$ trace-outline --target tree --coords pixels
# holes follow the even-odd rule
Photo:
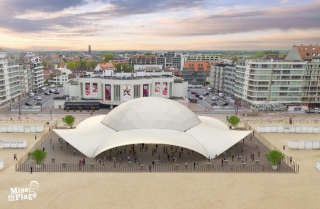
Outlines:
[[[282,161],[284,159],[284,155],[280,152],[276,150],[273,150],[271,151],[265,155],[265,156],[270,163],[274,166],[278,165],[278,163]]]
[[[39,149],[36,149],[36,150],[28,154],[28,155],[36,164],[37,165],[41,165],[44,161],[46,159],[46,155],[47,153]]]
[[[105,62],[109,62],[109,61],[114,59],[114,55],[110,53],[106,53],[101,55],[104,57]]]
[[[232,116],[230,116],[227,120],[229,124],[233,127],[235,127],[239,124],[240,120],[241,119],[234,115]]]
[[[76,67],[76,63],[72,61],[71,61],[67,63],[67,69],[72,69],[70,68]]]
[[[72,130],[72,127],[75,121],[75,119],[72,115],[68,115],[63,118],[62,119],[62,120],[68,127],[69,125]]]
[[[151,52],[147,52],[143,55],[148,55],[146,56],[151,55],[153,54]]]
[[[258,58],[263,58],[266,54],[262,52],[258,52],[255,56]]]

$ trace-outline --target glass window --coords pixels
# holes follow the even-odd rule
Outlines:
[[[114,101],[120,101],[120,85],[114,85]]]
[[[134,85],[134,98],[140,98],[140,85]]]

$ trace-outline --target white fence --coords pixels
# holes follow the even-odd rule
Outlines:
[[[292,140],[288,141],[288,142],[287,146],[292,149],[320,149],[320,140],[311,140],[307,141],[295,140]]]
[[[27,141],[25,140],[9,140],[4,139],[0,140],[0,148],[25,148],[27,145]]]
[[[319,132],[319,127],[307,126],[259,126],[258,125],[257,130],[259,133],[299,133],[314,134],[318,134]]]
[[[39,133],[43,132],[43,126],[41,125],[29,125],[31,126],[25,125],[1,125],[0,128],[0,133]]]

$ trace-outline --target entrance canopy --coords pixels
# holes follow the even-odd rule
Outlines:
[[[173,145],[183,147],[197,152],[208,158],[212,158],[216,155],[219,155],[247,136],[252,131],[239,131],[231,130],[222,122],[214,118],[201,116],[198,117],[186,107],[172,100],[160,98],[138,98],[125,103],[112,110],[108,115],[103,115],[95,116],[85,120],[78,125],[76,129],[68,130],[53,129],[57,134],[89,158],[93,158],[106,150],[124,145],[137,144],[162,144]]]

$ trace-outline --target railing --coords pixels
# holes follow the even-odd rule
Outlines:
[[[116,165],[112,165],[108,164],[105,165],[101,164],[93,164],[93,163],[84,165],[82,164],[68,164],[64,163],[35,165],[36,164],[24,164],[15,170],[18,172],[31,172],[31,166],[33,172],[115,172],[119,173],[124,172],[156,172],[171,173],[169,172],[178,173],[220,173],[218,172],[227,173],[294,173],[298,172],[298,165],[295,170],[286,165],[281,165],[274,169],[271,165],[267,164],[267,165],[262,164],[252,165],[241,164],[237,165],[225,165],[223,166],[214,164],[214,167],[210,163],[203,165],[193,166],[195,165],[186,165],[188,166],[178,164],[168,165],[164,165],[158,164],[153,166],[151,165],[140,165],[137,163],[129,165],[126,161],[121,164],[117,163]]]
[[[255,129],[254,134],[254,136],[263,144],[269,149],[272,150],[276,150],[280,152],[284,155],[284,157],[283,162],[284,162],[296,172],[299,172],[299,165],[293,161],[291,160],[293,159],[281,152],[281,150],[279,149],[264,137],[258,132]],[[244,128],[245,128],[249,130],[252,128],[248,125],[248,122],[247,122],[245,123],[244,124]]]
[[[50,129],[51,130],[46,133],[38,140],[37,141],[29,150],[29,153],[32,152],[38,148],[46,139],[51,133],[54,127],[56,127],[56,122],[49,122],[48,128],[49,127]],[[27,153],[19,159],[15,166],[15,170],[17,171],[23,164],[24,166],[24,162],[28,159],[28,153]]]

